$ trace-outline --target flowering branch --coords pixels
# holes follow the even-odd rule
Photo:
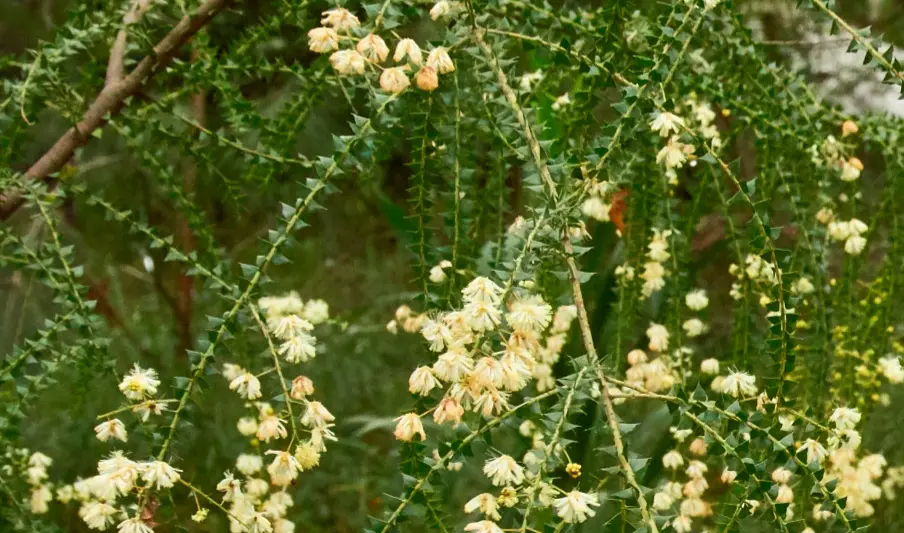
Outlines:
[[[649,525],[651,533],[658,533],[658,528],[651,514],[642,489],[637,481],[632,467],[626,458],[622,436],[608,383],[605,374],[599,365],[600,360],[595,347],[580,284],[580,276],[574,258],[574,248],[567,234],[563,239],[566,264],[568,268],[581,335],[590,365],[597,367],[596,373],[600,383],[602,400],[609,427],[612,432],[614,445],[620,466],[628,484],[635,491],[642,518]]]

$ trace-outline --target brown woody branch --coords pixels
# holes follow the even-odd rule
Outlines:
[[[106,86],[122,81],[125,76],[125,57],[127,50],[127,37],[128,35],[127,26],[138,22],[151,5],[153,0],[133,0],[131,8],[126,14],[123,19],[123,28],[118,32],[111,50],[106,75]]]
[[[102,128],[106,123],[107,116],[117,114],[121,109],[126,98],[134,94],[152,77],[155,72],[169,63],[182,46],[186,43],[218,13],[226,7],[230,0],[206,0],[193,15],[186,15],[154,48],[154,53],[143,58],[133,70],[120,81],[114,81],[105,86],[77,124],[66,132],[44,155],[25,172],[25,179],[46,181],[49,186],[54,186],[54,181],[50,176],[58,171],[70,160],[76,149],[85,144],[95,130]],[[26,201],[21,190],[11,190],[0,193],[0,222],[7,219]]]

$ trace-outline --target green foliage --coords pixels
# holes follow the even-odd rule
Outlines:
[[[343,2],[344,15],[322,1],[70,3],[50,36],[0,60],[5,76],[0,99],[0,265],[5,303],[0,333],[0,529],[7,531],[88,531],[85,509],[108,500],[116,506],[106,527],[193,531],[479,531],[733,531],[826,532],[895,531],[904,523],[892,495],[904,482],[896,404],[901,380],[901,173],[904,163],[898,119],[878,114],[851,115],[819,97],[805,76],[777,63],[746,26],[750,2],[541,2],[506,0]],[[833,2],[802,1],[799,13],[843,36],[888,85],[904,86],[904,71],[890,44],[843,19]],[[105,499],[89,481],[110,482],[97,463],[118,449],[140,464],[130,486]],[[305,465],[284,484],[268,465],[280,452]],[[125,385],[137,364],[161,382],[131,397]],[[452,353],[468,360],[463,378],[448,379],[437,362]],[[497,483],[489,462],[508,457],[522,475]],[[249,500],[223,499],[225,471],[235,472]],[[173,486],[153,482],[152,460],[180,469]],[[414,39],[424,59],[394,59],[400,39]],[[129,440],[100,438],[102,425],[121,419]],[[409,85],[395,91],[383,76],[395,67]],[[387,51],[364,47],[369,33],[386,40]],[[246,456],[262,457],[264,468],[240,465]],[[323,300],[330,305],[329,319],[310,309]],[[283,494],[294,506],[273,504]]]

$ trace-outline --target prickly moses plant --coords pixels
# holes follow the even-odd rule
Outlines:
[[[326,2],[284,0],[269,3],[131,0],[69,3],[65,21],[29,52],[3,57],[0,261],[6,291],[0,384],[0,528],[4,531],[222,531],[260,533],[304,531],[631,532],[777,531],[786,533],[896,531],[904,522],[894,496],[904,482],[899,423],[881,431],[901,382],[904,156],[897,119],[845,113],[820,98],[803,77],[773,62],[747,28],[740,6],[731,1],[545,3],[529,0]],[[803,0],[796,9],[845,38],[889,84],[904,84],[904,71],[890,48],[838,16],[831,2]]]

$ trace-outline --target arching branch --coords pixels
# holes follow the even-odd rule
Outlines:
[[[132,72],[119,81],[109,79],[105,86],[77,124],[60,137],[52,147],[35,163],[24,174],[25,179],[46,181],[51,187],[54,183],[51,175],[58,171],[70,160],[76,149],[85,144],[93,132],[104,126],[108,115],[115,115],[120,111],[125,99],[134,94],[161,68],[168,64],[182,46],[212,20],[215,15],[224,9],[230,0],[206,0],[193,15],[185,16],[154,48],[154,53],[143,58]],[[7,219],[26,201],[21,190],[11,190],[0,193],[0,221]]]

